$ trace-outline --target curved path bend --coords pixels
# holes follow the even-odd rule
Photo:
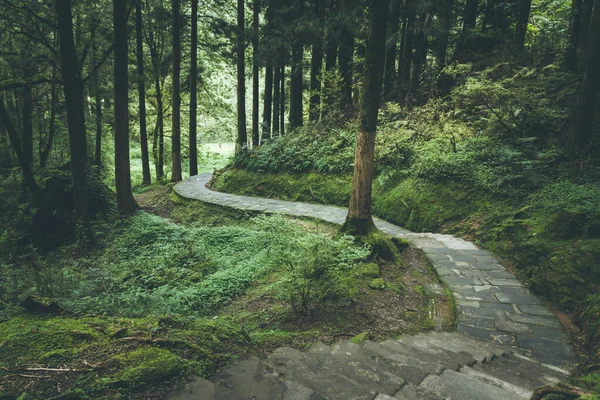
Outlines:
[[[414,233],[385,221],[375,218],[375,223],[380,230],[392,236],[406,239],[415,247],[422,249],[443,281],[451,290],[455,298],[458,310],[457,332],[511,347],[518,353],[555,367],[568,368],[576,362],[576,356],[569,338],[552,312],[491,254],[469,242],[451,235],[427,233]],[[244,196],[213,191],[205,187],[212,177],[212,173],[203,173],[176,184],[174,190],[180,196],[216,205],[242,210],[315,218],[341,225],[345,220],[348,209],[337,207]]]

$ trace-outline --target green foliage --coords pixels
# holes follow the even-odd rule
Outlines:
[[[333,239],[323,234],[302,235],[301,228],[288,223],[282,218],[260,218],[260,223],[263,229],[273,235],[270,241],[271,261],[277,268],[283,272],[276,286],[279,297],[290,303],[294,311],[301,313],[309,313],[315,304],[336,296],[349,296],[352,289],[345,284],[350,281],[349,274],[358,262],[370,255],[370,248],[354,246],[354,239],[349,236],[340,236]]]

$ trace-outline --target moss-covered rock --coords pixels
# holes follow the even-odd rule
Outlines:
[[[377,278],[370,281],[369,286],[370,288],[378,290],[382,290],[386,287],[385,280],[384,282],[383,278]]]
[[[350,342],[354,343],[359,344],[367,340],[370,340],[372,336],[370,333],[371,332],[364,332],[357,335],[350,339]]]
[[[380,277],[380,271],[379,266],[377,263],[371,262],[370,263],[366,263],[359,266],[358,271],[360,274],[366,277],[376,278]]]
[[[158,382],[168,380],[180,373],[187,367],[187,363],[179,357],[167,350],[150,346],[146,346],[116,357],[108,361],[107,364],[113,367],[116,372],[109,378],[111,383],[118,385],[133,387],[139,386],[154,382]]]

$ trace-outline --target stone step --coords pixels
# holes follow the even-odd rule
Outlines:
[[[443,398],[461,400],[523,400],[528,398],[519,395],[513,392],[485,382],[462,373],[451,370],[446,370],[440,376],[432,375],[428,376],[418,387],[427,392],[435,394]]]
[[[405,384],[405,380],[392,372],[389,367],[366,355],[361,350],[361,346],[357,344],[347,341],[343,341],[330,346],[321,344],[313,345],[305,354],[315,361],[321,366],[323,366],[336,373],[352,380],[365,387],[372,387],[374,391],[381,394],[392,395],[401,387]]]
[[[480,364],[475,364],[472,368],[476,370],[493,376],[515,385],[523,387],[529,390],[534,390],[540,386],[553,385],[568,378],[567,374],[560,372],[555,368],[549,368],[532,359],[512,354],[496,360],[492,363]]]
[[[439,346],[440,341],[428,335],[417,335],[415,336],[403,336],[394,341],[383,341],[381,345],[393,347],[391,348],[398,347],[398,351],[402,351],[407,347],[414,352],[415,350],[435,356],[439,361],[446,360],[451,364],[456,363],[462,365],[473,365],[478,359],[471,354],[463,351],[457,348],[450,350],[445,347]],[[459,368],[449,367],[451,369],[457,370]]]
[[[459,372],[486,383],[514,393],[519,396],[523,398],[528,399],[532,396],[534,391],[522,386],[516,385],[512,383],[508,382],[497,377],[469,367],[462,367]]]
[[[371,341],[366,341],[361,344],[361,350],[366,356],[376,360],[387,369],[396,375],[401,377],[408,382],[415,385],[420,384],[425,377],[432,373],[440,373],[447,367],[437,361],[433,362],[429,362],[423,359],[416,358],[392,351],[378,343]]]
[[[296,382],[310,389],[328,399],[343,399],[354,400],[373,399],[379,392],[379,386],[368,379],[361,377],[356,373],[349,376],[345,376],[331,369],[312,358],[308,354],[289,347],[275,349],[268,357],[266,362],[280,379]],[[269,399],[269,397],[256,397],[261,398]]]
[[[428,346],[441,348],[454,353],[465,353],[469,355],[477,362],[483,362],[490,361],[495,356],[495,352],[491,351],[483,346],[475,345],[472,343],[465,343],[458,340],[454,340],[453,336],[446,337],[441,335],[437,335],[433,332],[426,335],[421,335],[415,336],[412,340],[414,344],[419,343]]]
[[[443,400],[445,399],[433,393],[425,391],[425,390],[411,384],[407,384],[401,388],[394,396],[395,399],[408,400]]]
[[[506,346],[502,346],[496,345],[488,341],[480,340],[470,336],[456,332],[431,332],[430,335],[434,337],[439,338],[443,341],[467,347],[473,351],[477,350],[477,354],[470,353],[480,362],[487,362],[496,357],[503,357],[507,352]],[[480,357],[476,357],[479,356],[485,355],[485,361]]]

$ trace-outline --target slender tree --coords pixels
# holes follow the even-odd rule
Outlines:
[[[246,116],[245,95],[246,97],[245,82],[245,37],[244,33],[245,29],[244,12],[244,0],[237,0],[237,56],[237,130],[236,151],[241,150],[247,143]]]
[[[524,48],[525,41],[528,23],[530,15],[531,7],[532,0],[518,0],[518,8],[516,25],[515,32],[515,48],[518,52],[522,52]]]
[[[587,42],[586,51],[584,59],[584,72],[572,117],[573,135],[573,143],[575,147],[580,153],[589,155],[591,141],[593,136],[596,105],[598,101],[598,95],[600,92],[600,74],[598,74],[598,67],[600,64],[600,0],[594,0],[595,4],[595,10],[591,21],[590,32]]]
[[[181,150],[181,107],[180,84],[181,60],[181,29],[180,0],[172,0],[172,26],[173,32],[172,36],[173,58],[173,80],[172,103],[172,171],[171,182],[182,181]]]
[[[366,52],[365,68],[363,78],[363,88],[361,93],[359,118],[360,128],[357,138],[354,162],[354,170],[348,215],[341,230],[359,235],[366,235],[378,231],[372,219],[371,204],[371,196],[374,167],[374,154],[377,122],[380,103],[385,60],[386,36],[386,28],[389,10],[389,0],[369,0],[369,33]]]
[[[137,76],[139,117],[141,150],[143,175],[143,185],[151,185],[150,167],[149,160],[146,117],[146,97],[145,86],[144,63],[143,51],[142,28],[142,0],[136,0],[136,46],[137,68]]]
[[[290,75],[290,112],[289,116],[290,128],[291,130],[303,125],[303,68],[302,64],[303,56],[303,46],[300,40],[295,40],[292,44],[291,77]]]
[[[83,95],[83,86],[77,53],[75,47],[73,35],[72,9],[70,0],[56,0],[55,6],[58,22],[58,30],[60,49],[61,68],[64,84],[64,94],[67,111],[67,120],[69,136],[71,163],[77,232],[81,247],[86,247],[95,243],[95,239],[91,228],[87,188],[87,150]]]
[[[451,26],[452,24],[452,13],[454,4],[454,0],[438,0],[437,9],[437,13],[439,21],[439,24],[436,37],[436,41],[435,54],[438,72],[441,72],[446,65],[447,52]]]
[[[279,70],[281,70],[280,75],[280,81],[281,79],[280,88],[280,111],[279,115],[280,119],[280,130],[279,132],[281,136],[285,135],[285,103],[286,99],[285,94],[285,65],[283,62]]]
[[[197,62],[198,25],[198,0],[192,0],[191,21],[191,51],[190,82],[190,110],[189,131],[190,165],[190,176],[194,176],[198,174],[197,134],[197,77],[198,73]]]
[[[280,132],[280,114],[281,108],[280,104],[281,90],[281,68],[277,62],[274,68],[274,73],[273,104],[273,129],[272,133],[274,137],[279,136]]]
[[[253,0],[253,24],[252,39],[253,53],[252,58],[253,66],[252,71],[253,81],[252,92],[253,90],[252,109],[252,146],[254,147],[258,146],[260,137],[259,134],[259,59],[258,55],[259,51],[259,21],[260,5],[259,0]]]
[[[583,0],[572,0],[571,13],[569,32],[569,41],[565,55],[565,63],[568,69],[573,72],[577,70],[577,50],[580,38],[581,24],[581,19]]]
[[[410,86],[410,81],[411,67],[413,63],[414,34],[415,22],[416,19],[415,0],[405,0],[406,30],[404,42],[404,50],[401,63],[399,67],[399,87],[400,97],[402,101],[405,101],[408,95]]]
[[[475,27],[478,14],[479,0],[466,0],[465,5],[463,11],[463,34],[467,33],[469,29],[471,29]]]
[[[321,77],[324,53],[323,46],[323,33],[325,13],[323,0],[313,0],[313,12],[316,17],[318,22],[316,31],[313,39],[311,59],[311,79],[309,111],[309,119],[312,121],[319,121],[321,105],[321,99],[320,95],[321,89]]]
[[[127,0],[113,0],[114,42],[114,112],[115,124],[114,128],[115,144],[115,183],[118,212],[123,215],[129,215],[139,208],[132,194],[130,172],[129,147],[129,123],[128,100],[128,43],[127,20]]]
[[[341,31],[341,39],[339,47],[339,67],[343,85],[342,90],[342,106],[351,109],[353,102],[352,96],[353,80],[353,67],[355,40],[353,29],[354,20],[353,16],[354,10],[354,0],[340,0],[340,7],[341,13],[344,19]],[[389,0],[384,1],[389,4]]]
[[[396,65],[396,57],[400,16],[401,0],[391,0],[390,5],[390,19],[388,29],[389,32],[387,40],[385,69],[384,76],[384,98],[389,99],[392,97],[397,83]]]

